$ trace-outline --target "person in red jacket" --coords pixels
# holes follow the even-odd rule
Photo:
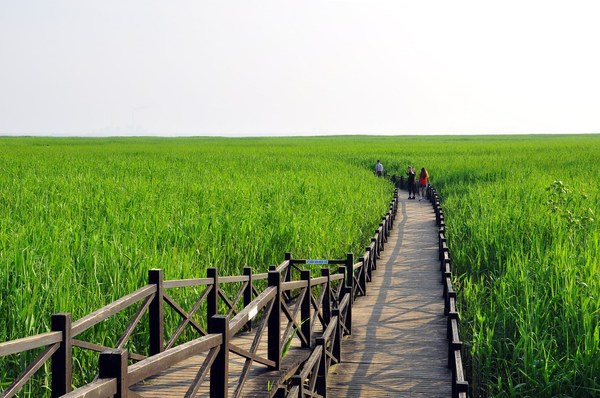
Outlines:
[[[420,197],[419,201],[424,200],[426,200],[426,192],[428,184],[429,175],[426,169],[423,167],[421,170],[419,177],[419,191]]]

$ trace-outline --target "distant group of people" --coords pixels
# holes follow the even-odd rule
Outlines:
[[[413,200],[417,198],[415,196],[418,192],[419,196],[419,201],[426,200],[426,196],[429,179],[429,174],[427,170],[423,167],[420,172],[417,179],[417,175],[414,166],[409,166],[406,172],[409,195],[408,199]],[[379,177],[383,177],[385,174],[384,168],[379,159],[375,166],[375,174]]]
[[[420,172],[418,178],[418,192],[420,197],[418,201],[426,200],[426,196],[429,178],[429,174],[425,168],[423,167]],[[414,200],[417,189],[417,185],[415,167],[413,166],[409,166],[406,173],[408,177],[407,179],[409,195],[408,199]]]

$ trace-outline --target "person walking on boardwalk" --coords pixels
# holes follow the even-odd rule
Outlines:
[[[429,175],[426,169],[423,167],[421,170],[419,177],[419,191],[420,197],[419,201],[425,200],[426,198],[426,192],[428,183]]]
[[[383,165],[381,164],[380,160],[377,160],[377,164],[375,166],[375,172],[377,176],[382,177],[383,177],[384,171]]]
[[[416,174],[415,170],[413,166],[409,166],[406,173],[408,177],[407,181],[408,187],[408,191],[409,195],[408,199],[415,199],[416,187]],[[412,193],[412,198],[411,196]]]

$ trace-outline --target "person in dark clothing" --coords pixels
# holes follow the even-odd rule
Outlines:
[[[407,181],[408,185],[408,189],[409,195],[408,199],[415,199],[416,188],[416,184],[415,179],[416,175],[414,167],[410,166],[409,167],[406,173],[408,177]],[[412,198],[411,196],[412,193]]]

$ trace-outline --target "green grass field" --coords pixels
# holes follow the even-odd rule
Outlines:
[[[224,139],[210,138],[170,139],[153,138],[93,139],[0,138],[0,325],[0,342],[49,330],[50,314],[67,310],[76,319],[145,284],[148,268],[163,268],[167,279],[204,276],[208,266],[217,266],[222,274],[240,274],[243,266],[252,266],[257,272],[281,261],[286,250],[300,257],[343,257],[347,251],[361,252],[389,202],[393,187],[370,172],[378,157],[390,173],[403,171],[408,164],[427,167],[442,198],[448,226],[448,239],[453,255],[461,318],[461,329],[472,386],[478,394],[501,397],[565,396],[582,397],[600,394],[600,135],[587,136],[398,137],[280,138]],[[113,344],[127,321],[125,314],[94,328],[84,339],[107,345]],[[76,352],[75,383],[79,385],[93,376],[94,357]],[[0,384],[5,388],[28,357],[0,359]],[[40,376],[23,391],[23,396],[39,396],[49,382]],[[130,343],[143,353],[144,330]],[[192,297],[182,296],[184,304]]]

